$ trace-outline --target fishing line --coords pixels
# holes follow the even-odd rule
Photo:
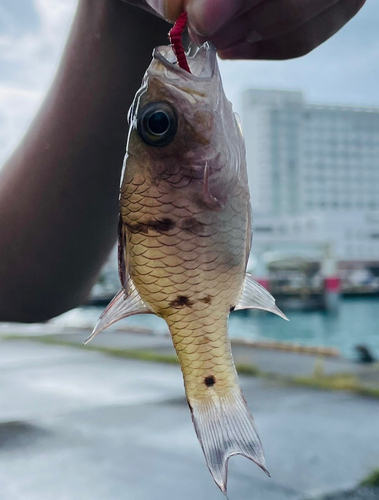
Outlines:
[[[178,18],[175,23],[173,27],[169,32],[169,38],[176,56],[179,67],[180,67],[190,73],[191,73],[186,57],[183,46],[182,41],[182,36],[183,32],[186,27],[187,23],[187,13],[183,12]]]

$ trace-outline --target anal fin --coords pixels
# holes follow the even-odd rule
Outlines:
[[[122,288],[115,296],[101,315],[95,326],[93,331],[89,337],[85,340],[84,345],[91,341],[96,335],[111,325],[120,320],[135,314],[152,313],[152,311],[147,304],[143,301],[130,278],[129,277],[127,289]]]
[[[246,274],[239,300],[234,310],[239,310],[253,308],[264,310],[275,314],[288,321],[289,321],[285,315],[276,305],[274,297],[261,285],[253,279],[250,274]]]

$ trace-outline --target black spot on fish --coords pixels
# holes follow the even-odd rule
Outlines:
[[[187,297],[182,295],[178,295],[176,299],[170,302],[170,306],[173,307],[187,307],[191,308],[193,304],[193,302]]]
[[[233,312],[235,310],[235,306],[231,306],[230,308],[230,312]]]
[[[174,228],[175,224],[173,220],[168,218],[157,220],[151,220],[145,223],[138,223],[140,222],[126,224],[128,230],[132,233],[138,233],[147,234],[151,231],[162,232],[167,232]]]
[[[207,376],[206,378],[205,376],[204,382],[207,387],[212,387],[215,383],[216,381],[214,376]]]
[[[163,218],[165,219],[157,220],[153,220],[149,221],[146,225],[150,228],[159,232],[165,232],[169,231],[175,227],[175,224],[173,220],[169,218]]]
[[[140,233],[147,234],[148,232],[148,228],[145,224],[137,223],[126,223],[127,230],[131,233],[135,234],[136,233]]]
[[[209,295],[208,295],[200,299],[199,300],[199,301],[204,303],[206,304],[210,304],[212,299],[213,298]]]
[[[205,229],[206,225],[194,218],[187,218],[181,221],[180,227],[185,231],[189,232],[193,234],[203,234]]]

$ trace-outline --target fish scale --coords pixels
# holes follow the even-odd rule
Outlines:
[[[167,322],[182,369],[187,397],[190,403],[212,391],[223,392],[235,384],[236,376],[227,335],[227,319],[230,308],[236,303],[243,282],[245,262],[247,213],[246,198],[241,197],[236,208],[228,204],[220,211],[213,212],[211,220],[203,224],[201,234],[179,229],[182,222],[192,218],[194,223],[199,222],[196,218],[204,207],[195,206],[188,191],[189,182],[184,182],[184,187],[177,189],[168,179],[163,181],[152,178],[143,180],[138,174],[139,184],[135,184],[135,175],[131,166],[120,201],[122,222],[129,228],[139,221],[143,226],[135,239],[135,233],[129,232],[125,244],[129,258],[130,273],[137,290],[144,301]],[[161,221],[169,212],[174,227],[164,232],[159,230],[151,221]],[[159,204],[159,199],[173,199],[173,197],[182,200],[181,206],[185,208],[186,217],[174,204]],[[216,382],[211,388],[204,384],[205,378],[215,376]],[[151,281],[151,273],[156,273],[159,268],[159,281]],[[150,199],[154,196],[157,203],[144,203],[145,199]],[[181,304],[177,297],[186,297],[188,303]],[[211,304],[202,302],[203,297],[210,297]],[[143,198],[136,194],[138,190],[145,192]],[[151,228],[145,233],[145,229],[150,223]],[[242,187],[236,185],[236,194]],[[193,250],[200,247],[201,251],[197,252]]]

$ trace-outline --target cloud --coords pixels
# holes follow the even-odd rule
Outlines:
[[[33,31],[39,28],[40,21],[33,3],[26,0],[13,0],[4,5],[0,2],[0,32],[4,33],[6,32],[15,35],[19,35],[26,31]]]
[[[0,137],[0,166],[21,138],[37,110],[52,79],[67,35],[76,4],[76,0],[36,0],[32,3],[27,0],[14,0],[5,6],[4,0],[0,2]]]

